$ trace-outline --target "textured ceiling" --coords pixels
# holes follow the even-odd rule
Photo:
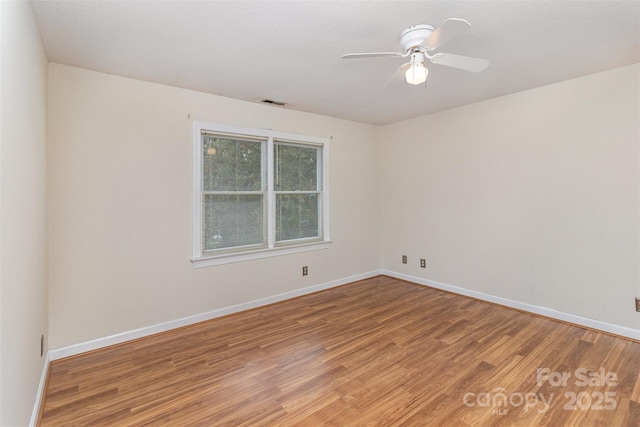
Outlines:
[[[58,63],[255,102],[268,99],[287,103],[286,108],[375,124],[386,124],[491,98],[634,63],[640,62],[640,1],[317,1],[32,1],[49,60]],[[449,17],[464,18],[473,25],[470,29],[437,50],[491,60],[490,69],[477,74],[437,65],[429,65],[428,87],[404,85],[386,90],[385,85],[398,66],[407,61],[402,58],[343,60],[339,57],[346,52],[400,51],[399,37],[402,30],[411,25],[426,23],[437,26]]]

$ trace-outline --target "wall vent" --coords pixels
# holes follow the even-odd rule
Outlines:
[[[263,103],[273,105],[284,107],[286,104],[285,102],[281,102],[268,99],[265,99],[261,101]]]

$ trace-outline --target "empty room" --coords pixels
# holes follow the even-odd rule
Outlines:
[[[0,2],[0,426],[640,426],[640,1],[15,1]]]

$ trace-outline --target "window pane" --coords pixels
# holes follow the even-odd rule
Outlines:
[[[318,237],[319,233],[318,220],[318,194],[278,194],[276,197],[276,240],[280,241],[305,238]]]
[[[283,144],[275,144],[275,186],[275,191],[314,191],[318,190],[317,184],[318,148],[314,147],[299,146],[295,146]]]
[[[202,148],[203,168],[203,191],[262,191],[262,156],[261,149],[263,144],[259,141],[247,141],[223,138],[203,134]]]
[[[203,201],[203,250],[208,251],[221,248],[259,244],[264,243],[263,208],[263,195],[205,195]]]

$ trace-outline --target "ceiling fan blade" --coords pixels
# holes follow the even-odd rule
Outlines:
[[[471,27],[470,23],[464,19],[454,18],[446,19],[429,37],[423,41],[422,45],[429,50],[434,50],[445,43]]]
[[[354,53],[346,54],[341,56],[342,59],[353,59],[368,58],[391,57],[402,57],[406,55],[401,52],[373,52],[371,53]]]
[[[471,72],[480,72],[488,68],[490,63],[488,60],[463,56],[459,55],[443,53],[437,53],[430,61],[435,64],[443,65]]]
[[[405,74],[406,70],[410,68],[411,64],[410,62],[404,64],[399,67],[385,86],[385,88],[391,88],[395,87],[399,85],[405,81]]]

